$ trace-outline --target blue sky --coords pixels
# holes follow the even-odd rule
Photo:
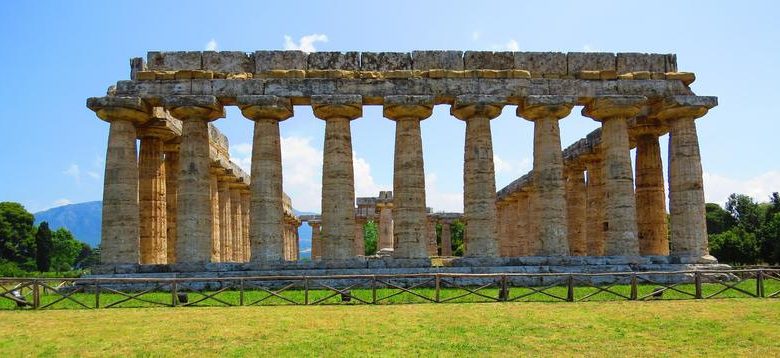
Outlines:
[[[86,97],[103,95],[109,85],[129,76],[128,58],[145,56],[148,50],[242,50],[301,48],[311,51],[407,51],[422,49],[644,52],[677,53],[679,69],[697,73],[693,89],[697,94],[719,96],[720,105],[698,121],[707,200],[722,203],[730,192],[744,192],[764,201],[770,192],[780,190],[780,165],[775,154],[780,127],[774,106],[780,98],[780,21],[780,3],[771,1],[740,2],[668,1],[640,2],[603,1],[539,2],[496,1],[294,2],[179,2],[137,1],[5,2],[0,17],[0,66],[3,76],[0,86],[0,119],[2,126],[0,165],[0,201],[20,201],[32,212],[65,203],[100,200],[108,126],[84,106]],[[449,116],[447,106],[438,106],[422,126],[429,205],[438,210],[461,210],[464,124]],[[324,123],[312,117],[310,107],[295,107],[296,117],[282,123],[285,191],[291,194],[296,209],[318,211]],[[357,196],[367,196],[392,188],[393,122],[383,118],[379,107],[364,107],[364,117],[352,122]],[[492,123],[499,189],[530,169],[532,161],[532,124],[515,116],[511,105]],[[231,153],[238,162],[248,166],[252,126],[235,108],[229,108],[227,117],[215,123],[231,139]],[[578,115],[578,107],[571,116],[560,122],[564,147],[598,127],[596,122]]]

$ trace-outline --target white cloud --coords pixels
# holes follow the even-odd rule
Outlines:
[[[81,174],[79,166],[76,164],[72,164],[62,173],[64,174],[71,177],[78,183],[80,183],[81,178]]]
[[[94,171],[87,171],[86,174],[92,178],[97,180],[101,178],[100,177],[98,173]]]
[[[585,44],[582,50],[585,52],[597,52],[598,50],[591,45],[589,44]]]
[[[216,51],[218,48],[218,44],[216,40],[212,38],[205,46],[205,50],[208,51]]]
[[[426,205],[432,208],[434,212],[439,212],[443,211],[450,212],[463,212],[463,194],[459,192],[449,192],[441,191],[438,187],[438,178],[437,174],[432,172],[425,175],[426,199]]]
[[[66,198],[63,198],[56,200],[52,203],[52,207],[57,207],[72,204],[72,201]]]
[[[519,46],[518,42],[514,39],[510,39],[505,45],[505,47],[507,50],[514,51],[519,51]]]
[[[371,174],[371,169],[369,163],[364,159],[357,156],[357,153],[353,152],[353,163],[354,171],[355,189],[356,197],[373,197],[378,195],[379,191],[386,190],[392,190],[377,184]]]
[[[772,193],[780,190],[780,170],[773,170],[751,178],[741,180],[714,173],[703,172],[705,199],[706,201],[716,203],[723,205],[730,194],[735,193],[748,195],[760,202],[765,202]]]
[[[314,42],[328,42],[328,37],[323,34],[313,34],[309,35],[305,35],[299,39],[298,43],[295,43],[289,35],[284,36],[285,43],[284,44],[284,50],[300,50],[307,53],[316,52],[316,48],[314,46]]]
[[[481,36],[481,33],[478,31],[473,31],[471,35],[472,40],[475,41],[479,40]]]

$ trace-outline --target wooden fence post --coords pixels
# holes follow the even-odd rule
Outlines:
[[[306,276],[304,276],[304,305],[309,305],[309,278]]]
[[[756,296],[762,298],[766,297],[765,296],[765,290],[764,283],[763,270],[759,270],[757,273],[756,284]]]
[[[570,274],[567,279],[567,299],[565,299],[569,302],[574,302],[574,278],[572,274]]]
[[[245,293],[244,280],[242,277],[240,280],[239,278],[239,288],[240,292],[239,301],[239,306],[244,306],[244,302],[245,298],[244,297]]]
[[[435,301],[436,303],[440,303],[440,274],[436,273],[438,274],[435,274]]]
[[[173,279],[171,285],[171,307],[176,307],[178,304],[177,283],[176,279]]]
[[[371,285],[372,291],[372,304],[376,304],[377,302],[377,294],[376,279],[376,275],[372,275]]]
[[[38,309],[40,308],[40,286],[37,279],[33,279],[33,308],[37,310]]]
[[[100,308],[100,291],[99,280],[97,279],[96,278],[94,282],[95,290],[95,307],[96,309]]]
[[[702,291],[702,287],[701,272],[697,270],[694,274],[695,292],[695,298],[697,299],[701,299],[703,298]]]
[[[630,298],[630,300],[637,300],[638,296],[637,277],[636,273],[632,271],[631,277]]]

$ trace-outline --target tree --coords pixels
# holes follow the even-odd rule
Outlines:
[[[67,271],[72,270],[82,247],[82,243],[76,240],[68,230],[64,228],[60,228],[53,232],[53,246],[51,258],[51,268],[58,272]]]
[[[738,226],[731,229],[723,233],[711,235],[709,239],[710,247],[712,254],[717,257],[720,261],[735,264],[754,264],[758,261],[759,255],[759,243],[754,233],[749,232],[743,228]]]
[[[729,212],[720,207],[720,205],[713,203],[705,203],[706,215],[706,223],[708,235],[721,233],[733,227],[736,222]]]
[[[369,256],[376,254],[377,250],[378,235],[377,224],[375,221],[370,221],[365,224],[364,229],[364,255]]]
[[[34,269],[35,249],[34,234],[34,217],[21,204],[13,202],[0,202],[0,259],[7,260],[21,265],[30,269]]]
[[[35,237],[36,256],[35,257],[37,270],[41,272],[47,272],[50,270],[52,249],[53,248],[52,235],[48,223],[45,221],[39,225]]]
[[[748,232],[753,233],[757,233],[762,223],[762,217],[759,205],[749,196],[741,194],[731,194],[728,199],[726,205],[726,209],[736,221],[736,224]]]
[[[464,223],[458,220],[452,223],[451,227],[453,256],[463,256],[465,251],[465,232],[466,228]]]

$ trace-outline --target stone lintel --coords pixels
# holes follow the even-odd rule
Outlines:
[[[361,71],[387,71],[412,70],[412,61],[411,54],[403,52],[363,52],[361,55]]]
[[[647,100],[646,96],[597,96],[582,109],[582,115],[593,119],[599,121],[615,117],[628,118],[635,116],[640,113]]]
[[[335,52],[321,51],[308,54],[307,61],[307,70],[344,70],[355,71],[360,70],[360,52]]]
[[[163,106],[169,111],[171,115],[180,120],[195,119],[210,121],[220,118],[225,118],[224,108],[215,96],[207,95],[179,95],[177,96],[167,96],[162,98]]]
[[[485,117],[489,119],[493,119],[499,116],[506,101],[502,98],[497,96],[475,95],[461,95],[456,97],[454,102],[450,110],[451,115],[461,120],[467,120],[474,117]]]
[[[709,109],[718,105],[718,101],[717,97],[709,96],[672,96],[665,98],[653,108],[656,117],[663,120],[669,120],[679,118],[698,118],[706,114]]]
[[[571,52],[567,54],[567,71],[569,75],[575,75],[581,71],[616,71],[616,55],[613,53],[581,52]]]
[[[432,113],[434,102],[434,96],[401,95],[395,96],[388,96],[384,98],[384,104],[383,113],[384,117],[394,120],[405,118],[412,118],[420,120],[428,118]]]
[[[520,70],[525,70],[529,71],[532,77],[537,78],[546,75],[553,75],[562,76],[567,74],[567,56],[565,53],[553,52],[514,52],[514,68]]]
[[[514,56],[513,52],[507,51],[502,52],[484,51],[466,51],[464,54],[464,67],[466,70],[479,69],[505,70],[514,68]]]
[[[252,96],[241,96],[237,97],[237,103],[245,117],[253,120],[268,119],[274,119],[278,121],[282,121],[293,116],[293,108],[290,100],[287,98],[269,95],[254,95]]]
[[[149,70],[200,70],[202,67],[202,52],[198,51],[179,51],[171,52],[149,51],[147,54],[147,66]]]
[[[412,51],[412,65],[414,70],[428,70],[435,69],[458,70],[464,70],[463,51]]]
[[[106,96],[104,97],[92,97],[87,99],[87,107],[95,112],[98,117],[105,121],[110,122],[114,120],[124,120],[129,121],[137,125],[145,122],[150,119],[151,111],[151,107],[143,100],[139,97],[124,97]]]
[[[204,51],[202,54],[202,70],[224,73],[249,73],[254,72],[255,66],[253,56],[241,51]]]
[[[299,70],[307,70],[307,55],[304,51],[295,51],[257,51],[254,53],[255,67],[255,73],[261,73],[266,71],[279,70],[290,70],[294,69]]]
[[[531,121],[539,119],[548,118],[561,119],[566,117],[570,114],[571,110],[576,103],[577,98],[573,96],[539,95],[534,95],[522,98],[517,107],[517,115]]]
[[[318,95],[311,98],[314,115],[318,118],[325,120],[333,118],[345,118],[353,120],[362,116],[362,97],[359,95]]]

